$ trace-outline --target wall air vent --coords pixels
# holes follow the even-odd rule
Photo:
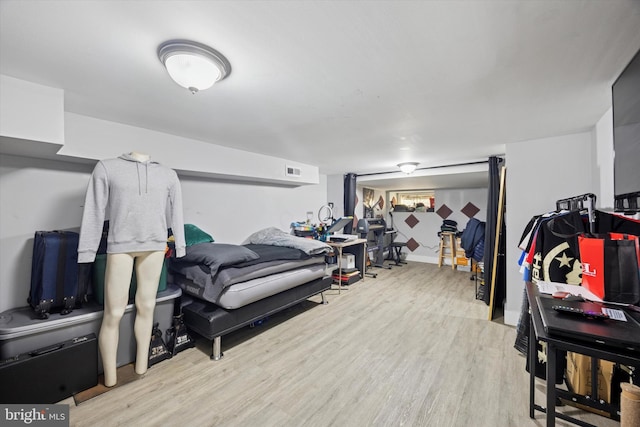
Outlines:
[[[299,167],[287,166],[286,167],[286,171],[285,175],[287,176],[294,177],[300,177],[301,175],[301,170]]]

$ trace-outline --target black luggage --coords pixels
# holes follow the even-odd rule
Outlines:
[[[58,402],[75,394],[98,385],[98,346],[95,334],[89,334],[48,347],[43,348],[0,361],[0,402],[4,404],[49,404]]]
[[[41,318],[47,318],[51,311],[61,309],[61,314],[68,314],[75,307],[78,296],[78,272],[77,255],[79,234],[71,231],[36,231],[34,239],[30,293],[27,301]]]

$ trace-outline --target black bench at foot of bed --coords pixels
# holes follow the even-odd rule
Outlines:
[[[221,336],[226,334],[290,307],[318,294],[330,289],[332,281],[331,277],[324,277],[303,284],[239,308],[235,309],[224,309],[212,303],[195,298],[191,302],[185,301],[182,308],[184,315],[184,320],[188,329],[209,340],[213,340],[211,359],[218,360],[222,357],[221,346]],[[322,304],[327,303],[322,293]]]

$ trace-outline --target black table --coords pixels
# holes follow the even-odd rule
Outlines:
[[[530,378],[530,418],[535,418],[535,410],[546,412],[546,425],[550,427],[555,426],[555,418],[557,417],[584,427],[597,427],[590,424],[561,413],[556,412],[556,398],[563,398],[612,414],[619,416],[619,408],[614,408],[607,403],[598,401],[596,393],[592,393],[593,398],[577,395],[556,387],[556,368],[557,352],[562,351],[570,351],[599,359],[636,367],[640,366],[640,353],[625,350],[609,346],[593,344],[583,341],[568,338],[549,335],[545,332],[536,298],[539,294],[537,285],[530,283],[526,283],[526,291],[531,313],[528,346],[528,351]],[[546,390],[546,409],[535,404],[535,373],[536,341],[541,341],[547,343]],[[592,367],[592,386],[596,387],[597,370]]]

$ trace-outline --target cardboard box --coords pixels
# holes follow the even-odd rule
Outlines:
[[[353,254],[343,254],[341,258],[340,265],[342,269],[346,269],[355,268],[355,255]]]
[[[469,268],[471,264],[471,260],[463,256],[457,256],[455,259],[456,265],[461,266],[469,266]]]
[[[567,384],[572,392],[584,396],[592,396],[591,373],[591,357],[571,352],[567,352],[567,359],[566,376]],[[597,398],[609,403],[611,402],[611,386],[614,367],[614,363],[609,361],[598,360],[598,394]]]
[[[472,263],[472,271],[475,273],[482,274],[484,269],[484,264],[481,262],[475,262],[477,263]]]

